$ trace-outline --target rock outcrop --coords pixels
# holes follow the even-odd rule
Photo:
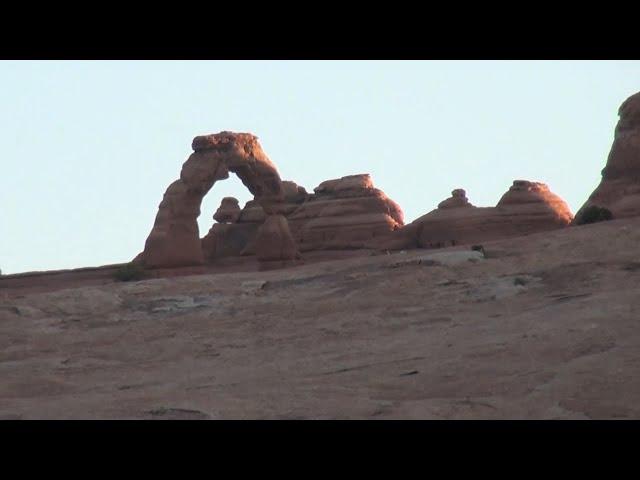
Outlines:
[[[285,228],[281,221],[273,220],[266,224],[264,211],[256,200],[249,201],[241,211],[236,223],[225,225],[215,224],[203,241],[207,261],[230,255],[256,255],[264,246],[258,234],[259,226],[264,222],[265,226],[262,230],[271,232],[282,231],[285,237],[289,231],[300,251],[362,248],[370,240],[387,234],[403,225],[403,215],[400,207],[380,190],[375,188],[369,174],[348,176],[323,182],[310,194],[302,187],[291,181],[283,181],[283,200],[279,207],[288,224]],[[262,255],[269,259],[274,255],[263,251]]]
[[[241,211],[238,200],[233,197],[224,197],[221,202],[220,206],[214,214],[213,219],[220,223],[233,223],[237,222],[240,216]]]
[[[283,199],[280,208],[281,213],[288,216],[298,208],[309,196],[304,187],[298,185],[292,181],[282,181]],[[265,214],[259,202],[255,199],[246,203],[244,207],[241,211],[238,219],[238,223],[263,223],[265,219]]]
[[[241,210],[236,199],[231,197],[225,197],[222,201],[221,205],[214,215],[214,220],[227,223],[215,223],[202,240],[202,246],[206,263],[214,262],[216,258],[243,255],[256,255],[259,249],[256,244],[259,229],[265,222],[267,217],[259,201],[255,199],[248,201]],[[304,188],[291,181],[282,181],[283,199],[279,209],[285,217],[296,209],[309,196]],[[272,222],[269,229],[277,228],[285,232],[290,231],[288,227],[283,227],[280,219],[276,222]],[[289,248],[288,241],[284,240],[282,245],[283,249]],[[266,257],[272,258],[272,253],[265,253]],[[295,259],[300,256],[296,252]]]
[[[287,216],[292,234],[300,251],[361,248],[374,238],[385,235],[403,226],[403,213],[399,206],[380,190],[374,187],[369,174],[358,174],[323,182],[314,189],[314,194],[308,195],[301,205]]]
[[[464,189],[456,189],[452,191],[452,196],[446,199],[438,204],[438,209],[456,208],[463,207],[473,207],[473,206],[466,197],[466,193]]]
[[[291,260],[300,258],[300,254],[292,237],[286,217],[281,214],[267,216],[263,224],[259,227],[255,243],[255,251],[258,258],[263,261],[276,261]]]
[[[238,200],[233,197],[224,197],[220,206],[212,217],[216,221],[207,234],[202,240],[202,247],[204,258],[206,263],[211,263],[217,258],[227,257],[240,255],[248,243],[257,237],[258,228],[264,221],[266,217],[261,207],[257,205],[261,213],[261,218],[259,222],[253,223],[237,223],[241,213]]]
[[[615,129],[614,140],[605,167],[602,171],[602,178],[600,183],[576,215],[576,222],[580,219],[582,214],[587,207],[594,206],[608,209],[612,214],[614,219],[640,215],[640,92],[628,98],[619,109],[619,120]]]
[[[496,207],[476,207],[470,204],[463,189],[453,190],[452,196],[439,204],[438,208],[419,218],[385,238],[372,242],[368,246],[385,249],[434,248],[476,243],[518,236],[565,227],[572,221],[572,215],[566,203],[556,195],[543,183],[516,180],[510,188],[502,197]]]
[[[214,135],[198,136],[193,140],[192,147],[194,151],[183,165],[179,178],[169,186],[160,205],[152,231],[146,241],[144,251],[135,259],[151,267],[171,267],[203,264],[205,260],[197,223],[202,199],[217,180],[228,178],[229,172],[235,173],[254,196],[269,221],[267,228],[258,230],[257,242],[263,245],[257,253],[259,260],[271,260],[275,251],[285,255],[281,260],[293,259],[297,254],[294,241],[282,223],[286,223],[283,185],[275,166],[263,151],[256,137],[247,133],[222,132]],[[274,234],[274,224],[278,233]],[[269,220],[272,215],[277,218]]]

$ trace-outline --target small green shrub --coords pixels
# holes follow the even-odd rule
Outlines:
[[[118,268],[114,275],[114,278],[119,281],[135,281],[140,280],[145,278],[145,269],[140,265],[132,262],[121,266]]]
[[[527,280],[521,277],[516,277],[514,280],[514,285],[519,286],[523,286],[527,284]]]
[[[589,224],[604,221],[612,220],[613,218],[611,211],[603,207],[593,205],[584,209],[576,221],[577,225]]]

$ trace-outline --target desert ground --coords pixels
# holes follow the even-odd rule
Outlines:
[[[111,268],[53,274],[0,277],[0,419],[640,419],[640,217],[569,228],[512,239],[484,243],[485,257],[465,247],[390,253],[363,251],[307,256],[301,266],[260,272],[250,264],[153,273],[154,278],[131,282],[114,281]]]

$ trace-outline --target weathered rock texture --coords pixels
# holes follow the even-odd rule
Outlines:
[[[615,129],[614,140],[606,165],[602,172],[602,178],[599,185],[576,215],[577,221],[585,209],[590,206],[604,207],[611,211],[614,218],[620,218],[636,216],[640,215],[640,92],[628,98],[621,106],[619,110],[619,120]]]
[[[238,200],[233,197],[224,197],[221,202],[220,206],[213,216],[213,219],[220,223],[235,223],[239,218],[241,211]]]
[[[288,215],[290,227],[295,240],[301,251],[329,249],[341,249],[362,248],[371,239],[384,235],[403,226],[403,213],[399,206],[380,190],[374,187],[369,174],[358,174],[323,182],[314,189],[314,194],[308,196],[300,206]]]
[[[265,216],[264,212],[260,205],[255,199],[246,203],[242,211],[237,226],[232,227],[243,232],[256,232],[253,234],[248,234],[247,239],[241,246],[240,251],[242,255],[255,255],[258,249],[257,244],[258,237],[257,232],[258,227],[264,222]],[[298,185],[292,181],[282,181],[284,199],[280,207],[280,211],[288,218],[290,214],[296,210],[300,205],[306,201],[309,196],[304,187]],[[291,226],[289,225],[289,232]]]
[[[256,137],[247,133],[222,132],[218,134],[195,137],[192,145],[194,152],[183,165],[179,179],[169,186],[162,201],[152,230],[146,241],[144,251],[135,259],[153,267],[170,267],[202,264],[205,260],[197,222],[203,198],[217,180],[227,179],[230,171],[235,173],[254,196],[267,217],[276,216],[265,229],[259,229],[256,241],[262,245],[257,254],[261,261],[263,253],[270,261],[276,251],[289,256],[280,260],[293,259],[297,252],[292,238],[283,224],[286,220],[282,215],[285,209],[283,205],[284,195],[282,182],[275,166],[263,151]],[[275,231],[273,225],[279,226]]]
[[[209,263],[213,261],[217,258],[240,255],[242,251],[249,241],[256,238],[259,226],[263,223],[266,218],[261,206],[257,205],[262,215],[260,221],[255,223],[244,223],[240,224],[236,223],[239,219],[241,212],[237,199],[233,197],[224,197],[220,206],[213,216],[213,219],[221,223],[215,223],[201,242],[205,262]]]
[[[282,181],[284,198],[279,208],[288,221],[288,226],[283,231],[290,231],[300,251],[362,248],[370,240],[387,234],[403,225],[403,215],[399,206],[385,195],[381,190],[374,188],[371,178],[368,174],[361,174],[325,181],[315,188],[313,194],[308,194],[305,189],[293,182]],[[254,255],[262,246],[258,234],[258,228],[265,219],[264,211],[256,200],[247,203],[242,210],[236,223],[228,225],[215,224],[203,242],[206,259],[210,262],[214,259],[232,255]],[[274,219],[270,228],[278,228]],[[209,238],[212,234],[216,235],[216,242]],[[262,253],[267,257],[271,258],[271,254]]]
[[[138,282],[115,282],[107,271],[92,280],[83,272],[15,278],[0,276],[0,419],[396,419],[640,419],[640,331],[638,327],[640,216],[488,243],[486,261],[472,257],[468,247],[373,256],[345,250],[341,261],[311,261],[325,252],[306,253],[306,264],[294,269],[264,272],[186,267],[153,272],[155,279]]]
[[[474,206],[467,200],[465,189],[456,189],[452,191],[452,196],[446,199],[438,204],[438,209],[454,208],[463,207],[469,207]]]
[[[565,227],[572,221],[572,215],[566,203],[556,195],[543,183],[516,180],[510,188],[502,197],[496,207],[476,207],[470,204],[464,191],[460,189],[454,190],[451,197],[440,203],[437,209],[432,211],[385,238],[372,242],[368,246],[387,249],[426,248],[437,248],[455,245],[469,244],[518,236]]]
[[[263,209],[258,200],[255,199],[247,202],[242,210],[238,209],[238,214],[231,223],[223,225],[219,224],[214,224],[207,235],[202,239],[202,246],[206,262],[212,263],[216,258],[243,255],[256,255],[258,250],[257,243],[260,226],[264,223],[267,218]],[[285,216],[294,211],[308,196],[305,189],[291,181],[282,181],[283,199],[279,209]],[[281,225],[282,221],[272,222],[272,228],[277,223]],[[288,241],[281,245],[286,251],[285,245]],[[296,253],[295,258],[300,257]],[[283,230],[289,231],[288,227]],[[271,257],[271,253],[266,256]]]

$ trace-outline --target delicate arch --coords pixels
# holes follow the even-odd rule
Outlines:
[[[193,152],[181,168],[180,178],[172,183],[166,190],[152,229],[145,243],[144,252],[136,259],[151,267],[171,267],[203,264],[204,260],[197,221],[202,200],[217,180],[229,178],[229,172],[235,173],[254,196],[266,212],[266,219],[258,232],[256,251],[259,260],[291,260],[299,254],[289,230],[286,218],[282,215],[283,193],[282,182],[275,166],[263,151],[256,136],[246,133],[222,132],[217,134],[195,137],[192,144]]]

